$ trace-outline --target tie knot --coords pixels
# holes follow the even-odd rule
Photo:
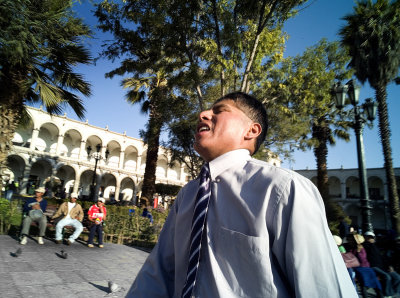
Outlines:
[[[201,170],[200,175],[199,174],[200,179],[205,179],[209,177],[210,176],[210,172],[208,163],[206,163],[202,166]]]

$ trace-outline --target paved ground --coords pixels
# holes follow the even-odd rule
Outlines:
[[[104,248],[88,248],[84,242],[76,242],[70,246],[62,244],[58,245],[48,239],[44,239],[45,245],[38,245],[35,238],[28,238],[28,243],[24,246],[20,245],[17,240],[7,235],[0,235],[0,297],[59,297],[124,297],[138,272],[147,257],[148,253],[138,249],[122,245],[106,243]],[[108,286],[109,280],[117,284],[123,289],[115,293],[109,293]],[[20,247],[22,251],[21,255],[16,258],[15,253]],[[62,250],[68,254],[67,259],[61,258]]]

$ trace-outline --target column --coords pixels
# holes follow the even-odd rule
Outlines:
[[[31,165],[30,164],[26,164],[23,173],[23,177],[20,183],[20,194],[27,194],[27,188],[29,180],[30,173],[31,169]]]
[[[140,173],[141,160],[142,156],[140,155],[139,157],[139,154],[137,158],[136,171],[138,173]]]
[[[115,200],[118,201],[119,201],[119,196],[121,185],[120,177],[119,176],[116,182],[115,193]]]
[[[119,163],[119,168],[123,169],[124,163],[124,151],[122,151],[120,152]]]
[[[79,192],[80,178],[80,173],[76,173],[76,176],[74,181],[73,190],[72,192],[78,193]]]
[[[79,160],[83,159],[84,154],[86,151],[86,142],[85,140],[81,140],[79,155]]]
[[[102,157],[99,162],[100,164],[104,165],[106,164],[105,153],[107,148],[105,147],[107,146],[102,146],[100,152],[101,157]]]
[[[60,155],[61,148],[63,143],[64,137],[64,135],[60,135],[62,134],[58,135],[57,145],[56,150],[56,155]]]
[[[32,132],[30,147],[30,150],[35,150],[35,144],[39,134],[39,130],[38,128],[34,128]]]
[[[341,182],[341,199],[346,199],[346,184],[345,182]]]

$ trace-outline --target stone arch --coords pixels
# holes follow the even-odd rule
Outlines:
[[[132,178],[128,177],[126,177],[121,180],[121,184],[119,198],[120,201],[131,201],[133,198],[135,194],[135,184]]]
[[[76,171],[75,170],[72,166],[68,165],[61,165],[57,170],[56,175],[60,180],[61,182],[59,191],[63,193],[64,192],[67,194],[72,192],[75,180],[76,175]]]
[[[383,200],[384,198],[384,184],[381,178],[380,178],[376,176],[371,176],[369,177],[368,178],[368,187],[369,195],[371,200]]]
[[[35,145],[35,149],[41,151],[47,152],[55,154],[56,152],[59,132],[59,128],[53,123],[49,122],[45,122],[47,123],[42,124],[39,130],[38,138],[36,140]]]
[[[48,177],[52,177],[53,169],[52,165],[50,161],[46,159],[40,159],[32,163],[29,179],[29,183],[35,187],[44,186],[45,186],[45,182]]]
[[[178,162],[173,162],[173,164],[171,168],[169,169],[168,174],[168,179],[172,180],[176,180],[178,181],[182,178],[180,177],[181,169],[181,168]]]
[[[90,193],[90,185],[91,187],[94,172],[90,169],[85,169],[80,175],[79,194],[80,197],[85,198],[89,197]],[[98,175],[100,174],[96,174],[95,181],[99,181],[100,176]]]
[[[104,197],[106,199],[114,198],[115,200],[115,196],[116,182],[117,180],[114,174],[108,173],[106,173],[102,175],[100,184],[99,195],[100,196]]]
[[[21,156],[14,154],[13,155],[9,155],[7,158],[7,164],[8,168],[4,171],[4,173],[7,178],[8,175],[8,181],[10,182],[14,181],[19,183],[20,185],[23,178],[26,162]]]
[[[126,171],[136,172],[137,168],[138,151],[137,148],[131,145],[125,149],[124,162],[123,169],[128,170]]]
[[[96,147],[99,143],[102,147],[103,145],[102,139],[98,136],[96,135],[92,135],[88,137],[86,141],[86,149],[84,154],[87,158],[88,157],[87,153],[87,149],[90,147],[91,148],[90,155],[91,155],[97,151]],[[92,157],[90,158],[89,159],[93,162],[94,162],[94,158]],[[100,151],[101,153],[101,148]]]
[[[29,119],[26,124],[27,125],[20,125],[16,130],[12,141],[14,145],[29,148],[30,146],[31,139],[34,126],[33,121],[30,115],[28,113]]]
[[[111,167],[118,168],[119,166],[120,155],[121,151],[121,147],[120,143],[114,140],[111,140],[107,145],[107,150],[109,150],[109,155],[106,164]]]
[[[352,199],[359,199],[360,197],[360,183],[359,178],[354,176],[351,176],[346,179],[346,197]]]
[[[341,196],[341,183],[338,177],[334,176],[330,176],[328,180],[329,190],[329,196],[333,198],[340,198]]]
[[[167,178],[167,174],[168,162],[163,156],[159,156],[157,161],[156,174],[157,179],[160,179]]]
[[[62,156],[66,156],[78,159],[79,157],[81,141],[82,141],[82,136],[80,132],[75,129],[70,129],[65,132],[62,147],[60,151],[60,155]]]

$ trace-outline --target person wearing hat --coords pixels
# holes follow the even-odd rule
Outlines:
[[[24,205],[23,210],[24,215],[22,231],[21,232],[21,239],[20,244],[24,246],[27,242],[27,235],[29,235],[30,226],[33,221],[37,222],[39,225],[39,231],[38,244],[44,245],[43,239],[46,230],[47,224],[47,217],[43,214],[46,210],[47,206],[47,200],[44,199],[43,196],[45,192],[45,187],[40,187],[35,190],[35,197],[27,200]]]
[[[70,202],[66,202],[62,203],[54,215],[53,214],[52,220],[62,217],[63,218],[57,222],[56,227],[56,235],[55,239],[57,244],[60,244],[62,241],[62,231],[65,226],[73,226],[75,230],[73,234],[67,239],[67,244],[69,245],[75,242],[75,241],[79,236],[83,230],[82,222],[84,215],[81,205],[77,203],[77,193],[72,193],[70,197]]]
[[[88,242],[88,247],[92,248],[94,247],[93,242],[93,241],[95,234],[97,234],[99,246],[99,248],[103,248],[103,232],[102,225],[103,227],[103,222],[106,218],[106,213],[107,213],[105,205],[105,200],[103,197],[99,197],[98,202],[90,207],[88,211],[88,217],[92,225],[90,227],[90,232]]]

